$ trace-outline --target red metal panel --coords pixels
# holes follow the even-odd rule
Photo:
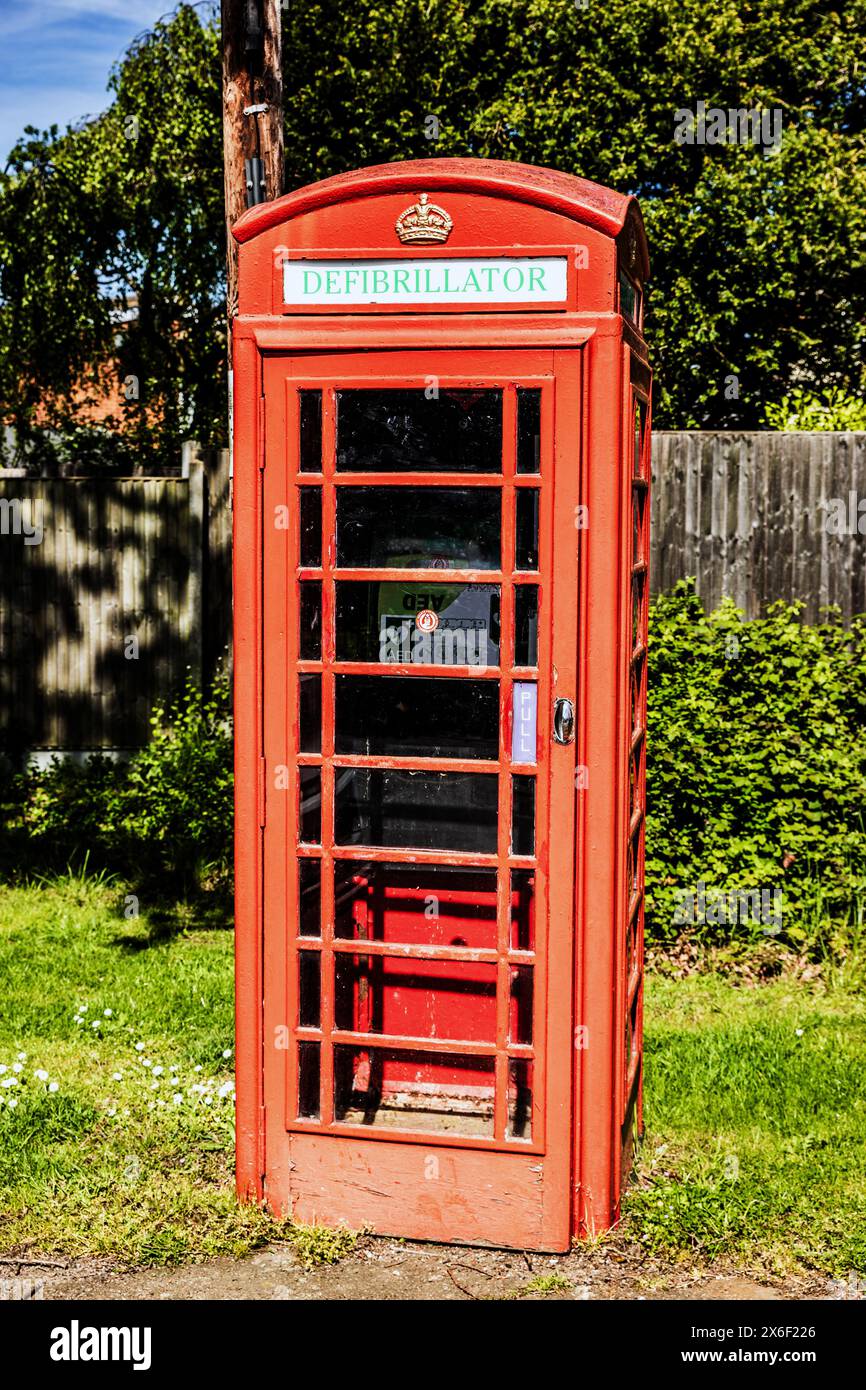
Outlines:
[[[580,1146],[578,1156],[576,1234],[593,1235],[609,1226],[615,1206],[612,1135],[618,1024],[615,1017],[617,921],[622,908],[620,885],[622,703],[620,681],[625,603],[621,541],[623,523],[621,470],[610,463],[621,458],[622,421],[622,358],[619,320],[613,319],[596,333],[587,365],[587,464],[582,504],[588,507],[588,525],[582,534],[580,666],[578,716],[580,735],[578,761],[585,769],[585,786],[580,797],[581,817],[577,912],[582,942],[577,1024],[583,1029],[577,1054],[580,1083]]]
[[[260,1120],[263,1079],[262,1037],[261,840],[257,800],[259,762],[261,754],[260,587],[260,454],[259,403],[261,399],[261,362],[252,340],[242,338],[234,343],[234,374],[236,403],[234,417],[235,476],[233,494],[233,544],[235,768],[235,844],[236,1070],[237,1100],[236,1123],[236,1184],[240,1197],[261,1197],[265,1155],[260,1151]]]

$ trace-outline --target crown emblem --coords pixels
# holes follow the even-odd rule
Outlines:
[[[420,243],[445,242],[453,226],[452,218],[444,209],[434,204],[429,204],[427,193],[421,193],[418,202],[405,209],[397,219],[395,226],[398,237],[402,243]]]

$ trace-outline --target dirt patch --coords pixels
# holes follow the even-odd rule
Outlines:
[[[514,1300],[542,1298],[612,1300],[791,1300],[833,1297],[833,1285],[824,1277],[790,1276],[782,1280],[725,1267],[691,1269],[686,1265],[667,1265],[606,1246],[551,1256],[363,1237],[353,1253],[334,1265],[306,1269],[291,1246],[277,1243],[246,1259],[222,1258],[169,1269],[124,1270],[110,1261],[90,1259],[45,1262],[5,1257],[0,1277],[33,1285],[43,1298],[119,1301],[130,1299],[209,1300]]]

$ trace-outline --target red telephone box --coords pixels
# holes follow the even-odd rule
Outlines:
[[[328,179],[251,210],[239,220],[240,284],[234,343],[238,1190],[300,1219],[430,1239],[556,1250],[615,1221],[641,1107],[642,923],[650,373],[641,329],[647,246],[636,200],[562,173],[507,162],[445,159],[383,165]]]

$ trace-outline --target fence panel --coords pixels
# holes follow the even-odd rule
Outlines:
[[[185,477],[39,479],[0,473],[0,711],[2,748],[13,755],[24,749],[133,748],[146,739],[148,717],[154,700],[180,688],[188,666],[201,675],[206,531],[206,469],[195,455]]]
[[[866,433],[794,432],[658,432],[653,435],[651,586],[654,593],[669,590],[679,578],[694,576],[699,594],[710,609],[729,596],[750,618],[758,616],[767,604],[777,599],[805,601],[805,619],[817,621],[823,606],[838,605],[846,622],[866,609]]]

